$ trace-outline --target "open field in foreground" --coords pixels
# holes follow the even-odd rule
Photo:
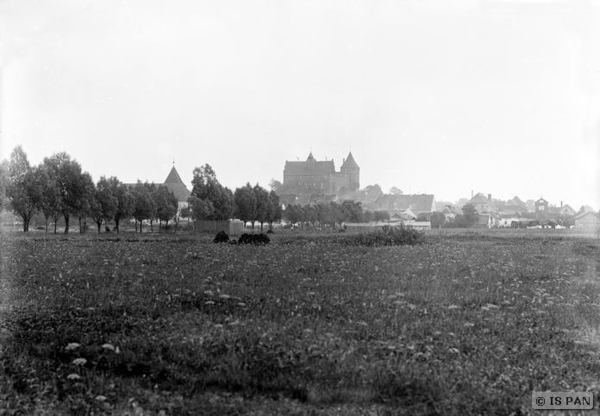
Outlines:
[[[209,237],[181,236],[5,235],[2,239],[2,307],[0,408],[7,414],[351,414],[529,414],[532,390],[598,390],[600,367],[598,355],[600,308],[598,240],[543,233],[475,233],[432,234],[421,245],[394,247],[350,247],[339,236],[307,237],[275,234],[271,245],[259,247],[211,244]]]

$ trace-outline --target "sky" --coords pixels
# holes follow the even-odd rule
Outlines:
[[[503,200],[518,195],[522,200],[544,198],[552,204],[568,203],[577,210],[584,203],[600,209],[600,0],[450,0],[340,1],[233,0],[213,1],[153,0],[0,0],[0,158],[8,158],[15,145],[22,145],[33,165],[56,152],[67,151],[97,181],[102,175],[115,176],[127,184],[138,180],[162,183],[174,164],[189,189],[194,168],[210,163],[222,184],[234,189],[248,182],[266,187],[272,179],[282,181],[285,161],[305,160],[311,150],[317,160],[334,160],[337,170],[350,150],[361,169],[361,187],[378,183],[386,193],[393,185],[408,193],[434,193],[436,200],[455,201],[481,191]]]

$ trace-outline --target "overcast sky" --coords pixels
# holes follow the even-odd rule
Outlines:
[[[600,1],[487,0],[305,1],[182,1],[0,0],[0,133],[2,158],[7,158],[16,144],[21,144],[34,165],[54,152],[66,151],[97,179],[102,175],[116,176],[124,182],[164,181],[173,163],[189,187],[194,167],[210,163],[222,183],[234,190],[248,181],[266,186],[272,178],[282,181],[285,160],[305,160],[310,150],[318,160],[334,159],[337,169],[350,150],[361,168],[361,186],[378,183],[385,192],[393,185],[409,193],[433,193],[437,200],[455,200],[480,191],[505,200],[517,195],[523,200],[543,197],[558,206],[562,200],[577,209],[584,203],[600,208],[599,182],[600,130]]]

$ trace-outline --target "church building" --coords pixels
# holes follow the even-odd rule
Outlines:
[[[191,193],[187,188],[182,180],[175,167],[173,166],[163,185],[168,189],[174,194],[178,201],[178,214],[180,214],[182,208],[189,206],[187,201]]]
[[[299,194],[320,193],[332,195],[340,195],[349,192],[359,191],[360,187],[360,169],[351,152],[346,159],[344,159],[339,172],[335,170],[334,161],[317,161],[314,157],[311,152],[306,161],[286,161],[284,171],[284,180],[283,185],[287,193]]]

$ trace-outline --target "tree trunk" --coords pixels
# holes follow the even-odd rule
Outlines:
[[[81,217],[78,217],[79,231],[81,235],[83,232],[82,225],[82,221]]]
[[[57,234],[57,220],[55,217],[54,222],[54,234]]]
[[[102,233],[101,232],[101,228],[102,220],[100,219],[99,221],[95,221],[97,225],[98,230],[98,234]]]
[[[143,225],[142,221],[139,221],[139,233],[142,234],[142,225]]]
[[[263,232],[263,223],[265,223],[261,221],[260,223],[261,233]]]
[[[23,232],[28,232],[28,223],[27,219],[25,215],[22,215],[23,223]]]
[[[119,219],[117,218],[115,218],[115,227],[118,235],[119,231]]]
[[[64,217],[65,219],[65,227],[64,234],[68,234],[69,230],[69,221],[70,217],[69,215],[65,215]]]
[[[153,220],[150,220],[151,230],[152,233],[153,231]]]

